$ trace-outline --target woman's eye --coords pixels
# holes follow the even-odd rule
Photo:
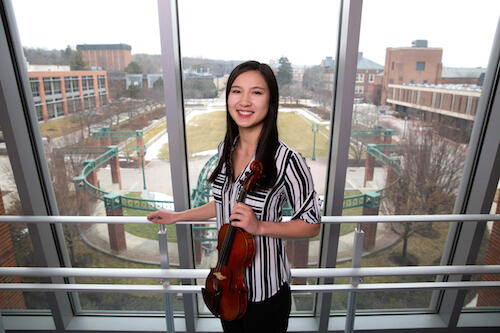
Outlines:
[[[232,92],[230,93],[239,93],[240,91],[241,90],[234,89],[230,91]]]
[[[257,95],[262,95],[262,92],[260,91],[254,91],[253,93]]]

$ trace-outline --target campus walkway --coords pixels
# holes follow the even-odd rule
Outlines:
[[[122,259],[140,263],[151,264],[160,264],[158,241],[139,237],[126,232],[126,242],[127,246],[126,250],[119,252],[111,251],[109,244],[108,229],[106,224],[94,224],[87,229],[82,231],[82,239],[89,245],[99,251]],[[398,236],[391,232],[389,227],[384,224],[378,224],[376,243],[375,247],[369,251],[365,251],[363,255],[367,255],[381,251],[395,244],[398,240]],[[354,243],[354,232],[339,237],[338,258],[337,262],[343,262],[351,259],[353,243]],[[320,241],[314,240],[309,242],[309,265],[316,265],[318,261]],[[204,254],[201,263],[197,268],[208,268],[214,266],[217,259],[216,251],[212,251],[207,255]],[[176,267],[179,263],[179,258],[177,248],[177,243],[169,242],[168,247],[170,264]]]

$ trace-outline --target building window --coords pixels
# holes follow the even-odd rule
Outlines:
[[[78,81],[78,77],[74,76],[70,76],[72,77],[66,77],[64,78],[66,91],[67,93],[74,92],[78,92],[79,90]]]
[[[364,86],[362,85],[356,85],[355,88],[355,94],[363,94],[364,92]]]
[[[425,69],[425,62],[423,61],[420,61],[416,62],[416,70],[419,71],[424,71]]]
[[[43,106],[40,104],[36,105],[35,106],[35,107],[37,115],[38,121],[43,121]]]
[[[44,90],[46,96],[48,95],[52,95],[54,93],[52,87],[50,78],[43,78]]]
[[[391,65],[391,70],[394,70],[395,65],[394,60]]]
[[[30,81],[30,85],[33,97],[37,97],[40,96],[39,91],[39,82],[37,78],[30,78],[29,81]]]
[[[103,75],[99,75],[98,78],[98,89],[101,90],[105,90],[105,77]]]
[[[394,82],[394,79],[390,79],[389,82],[391,84],[395,83]]]
[[[84,91],[87,90],[93,90],[93,77],[91,76],[83,76],[82,79],[82,87]]]
[[[374,82],[375,78],[375,74],[369,74],[369,82],[372,83]]]
[[[359,73],[357,74],[356,75],[356,82],[364,82],[364,74]]]
[[[58,77],[52,77],[52,83],[54,91],[54,94],[61,94],[61,79]]]

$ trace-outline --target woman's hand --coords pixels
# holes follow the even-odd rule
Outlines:
[[[165,210],[160,210],[147,215],[147,219],[154,223],[163,224],[170,224],[174,223],[178,221],[178,213]]]
[[[249,206],[245,204],[240,202],[236,202],[231,212],[230,219],[232,221],[232,225],[236,227],[240,227],[249,233],[255,235],[259,235],[259,228],[260,222],[255,215],[253,209]]]

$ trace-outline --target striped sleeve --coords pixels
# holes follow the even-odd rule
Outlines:
[[[297,219],[310,223],[319,223],[321,219],[319,201],[318,197],[314,189],[313,182],[310,170],[302,156],[296,152],[292,152],[287,164],[285,172],[285,187],[287,198],[293,209],[293,213],[292,220]]]

